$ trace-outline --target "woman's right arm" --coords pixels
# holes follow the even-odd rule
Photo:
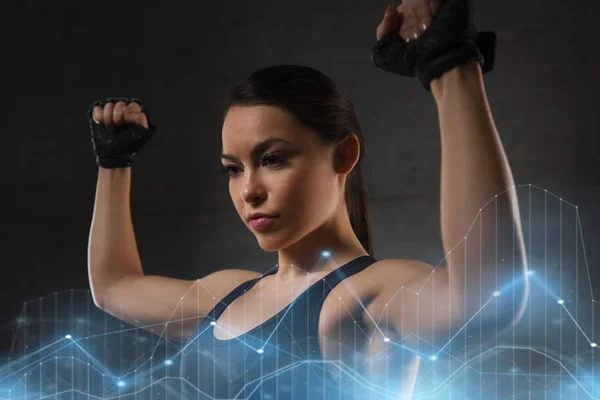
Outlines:
[[[122,320],[145,329],[153,333],[179,340],[189,337],[203,318],[227,293],[243,282],[259,276],[257,272],[246,270],[232,269],[217,271],[201,279],[192,281],[152,275],[146,276],[143,271],[136,243],[130,210],[131,168],[104,169],[99,167],[95,204],[89,240],[88,257],[88,272],[92,296],[97,307]]]
[[[95,124],[91,122],[96,155],[99,167],[95,202],[88,247],[88,273],[92,297],[97,307],[122,320],[163,336],[178,339],[189,337],[203,317],[228,293],[241,283],[259,276],[257,272],[247,270],[231,269],[218,271],[198,280],[191,281],[158,276],[145,276],[136,243],[130,209],[131,167],[115,167],[115,160],[110,153],[112,144],[99,135],[94,138],[95,129],[105,125],[119,125],[125,122],[135,122],[147,128],[148,124],[142,109],[136,104],[109,102],[93,108]]]

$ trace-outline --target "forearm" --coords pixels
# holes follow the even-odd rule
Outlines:
[[[431,90],[437,105],[441,135],[441,226],[443,246],[446,254],[452,293],[460,300],[459,305],[465,307],[465,319],[470,318],[489,299],[493,292],[511,284],[515,279],[524,281],[519,285],[497,298],[498,308],[491,304],[482,311],[482,318],[516,318],[521,312],[527,293],[526,259],[516,193],[512,173],[498,133],[495,127],[485,92],[481,70],[478,63],[471,62],[452,69],[431,84]]]
[[[104,169],[100,168],[98,174],[96,196],[90,232],[88,250],[88,271],[91,290],[95,302],[99,305],[103,303],[104,292],[109,286],[128,274],[143,274],[134,233],[130,211],[131,168]]]

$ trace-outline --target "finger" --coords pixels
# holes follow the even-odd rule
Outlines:
[[[93,112],[92,115],[94,122],[98,124],[102,124],[103,120],[103,109],[102,107],[98,105],[93,108]]]
[[[124,109],[124,121],[127,123],[133,123],[141,125],[147,129],[148,129],[148,124],[146,115],[142,111],[140,106],[140,111],[134,109],[132,110],[128,107]]]
[[[136,112],[142,112],[142,108],[140,104],[134,101],[131,101],[127,106],[127,111]]]
[[[125,122],[124,117],[124,109],[127,105],[124,101],[120,101],[116,103],[116,104],[113,111],[113,121],[116,125],[120,125],[124,123]]]
[[[402,16],[398,13],[396,9],[393,5],[389,5],[385,11],[383,19],[377,28],[376,34],[377,40],[380,40],[382,37],[395,34],[395,33],[399,28],[401,24]]]
[[[436,15],[441,5],[442,0],[429,0],[429,6],[431,14],[434,16]]]
[[[415,28],[415,32],[419,35],[429,26],[431,25],[432,19],[432,15],[430,10],[428,6],[419,7],[416,11],[416,20],[417,22]]]
[[[113,102],[108,102],[104,105],[103,112],[103,121],[104,125],[112,125],[113,123],[112,118],[113,114],[113,110],[115,105]]]
[[[406,41],[414,40],[413,33],[414,31],[416,18],[414,6],[411,6],[407,3],[403,3],[398,7],[398,11],[403,14],[403,22],[398,31],[398,35]]]
[[[414,23],[414,19],[410,18],[412,19],[406,22],[406,23],[402,25],[399,31],[399,35],[404,39],[408,41],[416,39],[414,37],[415,27]]]

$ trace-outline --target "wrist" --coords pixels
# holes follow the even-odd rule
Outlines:
[[[430,85],[432,94],[436,102],[441,102],[446,92],[455,90],[456,88],[468,86],[478,85],[482,83],[482,71],[479,62],[475,60],[471,60],[461,64],[447,71],[439,77],[431,81]]]

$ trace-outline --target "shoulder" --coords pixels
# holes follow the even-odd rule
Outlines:
[[[219,297],[223,297],[228,293],[243,283],[261,276],[261,273],[255,271],[242,269],[222,269],[212,273],[199,280],[202,286],[204,286],[213,293],[213,296]]]
[[[261,273],[252,270],[240,269],[224,269],[214,272],[206,277],[205,279],[209,278],[212,280],[220,281],[224,281],[228,282],[232,284],[240,284],[244,282],[261,276]]]
[[[240,269],[223,269],[210,274],[221,279],[231,279],[237,281],[241,281],[253,279],[261,276],[261,273],[252,270]]]

